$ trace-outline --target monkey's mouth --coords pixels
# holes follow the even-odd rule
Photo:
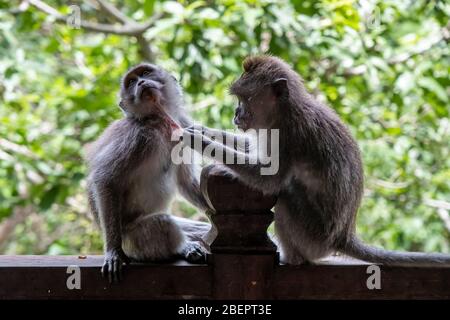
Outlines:
[[[245,124],[241,123],[242,124],[237,125],[237,128],[243,131],[245,131],[249,129],[249,126]]]
[[[161,91],[162,86],[161,84],[154,82],[150,82],[142,85],[136,88],[135,98],[140,99],[149,99],[147,98],[156,99],[161,94],[160,89]]]
[[[245,131],[249,129],[250,127],[250,123],[247,121],[249,120],[242,117],[234,117],[233,121],[235,125],[236,125],[238,129]]]

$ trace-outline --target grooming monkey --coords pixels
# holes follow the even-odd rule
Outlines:
[[[87,156],[89,168],[88,187],[89,203],[94,216],[103,233],[105,257],[102,274],[109,277],[110,282],[120,280],[123,262],[127,263],[131,260],[142,261],[165,260],[180,256],[191,262],[204,262],[206,253],[201,244],[201,236],[210,228],[209,224],[174,217],[164,213],[177,188],[184,197],[200,209],[206,209],[207,205],[201,193],[193,165],[181,164],[176,166],[171,160],[171,150],[175,143],[171,141],[172,131],[191,124],[182,107],[182,92],[175,78],[158,66],[147,64],[141,64],[129,70],[122,79],[119,105],[125,114],[124,118],[111,124],[97,141],[88,149]]]
[[[267,194],[277,195],[278,199],[275,208],[275,233],[281,249],[281,261],[291,264],[299,264],[315,261],[337,251],[368,262],[405,266],[434,266],[443,265],[450,266],[450,255],[389,251],[372,247],[361,242],[355,234],[355,219],[363,193],[363,169],[359,148],[346,127],[332,109],[318,101],[306,91],[301,79],[285,62],[278,58],[270,56],[257,56],[247,58],[243,64],[244,71],[240,78],[231,85],[230,92],[240,100],[236,111],[234,121],[239,129],[270,129],[279,129],[279,171],[273,175],[260,175],[261,169],[265,166],[258,160],[250,161],[252,156],[235,148],[230,148],[210,138],[217,135],[217,131],[204,127],[200,130],[194,126],[185,130],[185,142],[193,138],[202,149],[214,147],[215,151],[230,158],[245,158],[246,165],[223,163],[244,183]]]

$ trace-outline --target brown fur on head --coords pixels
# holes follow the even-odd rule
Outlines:
[[[176,117],[177,110],[180,106],[182,95],[176,79],[163,69],[155,65],[144,63],[133,67],[125,74],[121,81],[120,100],[120,106],[127,116],[137,118],[144,118],[148,116],[156,115],[160,114],[162,110]]]
[[[260,56],[252,56],[245,59],[243,63],[244,73],[230,86],[230,93],[238,97],[239,101],[234,120],[235,124],[240,128],[246,130],[251,128],[256,129],[264,128],[269,129],[276,125],[278,110],[283,102],[288,102],[291,95],[297,95],[299,90],[303,90],[302,81],[296,72],[285,62],[278,58],[266,55]]]

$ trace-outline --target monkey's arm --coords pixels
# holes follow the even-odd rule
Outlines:
[[[122,249],[122,236],[121,213],[117,201],[117,195],[114,195],[113,189],[103,185],[96,188],[98,212],[99,213],[101,226],[103,230],[104,240],[104,248],[105,254],[104,263],[102,269],[102,275],[106,277],[107,276],[110,282],[116,282],[120,281],[123,261],[128,264],[129,260]]]
[[[277,194],[281,184],[280,176],[276,172],[272,174],[264,173],[268,166],[262,163],[258,158],[231,148],[212,140],[201,134],[201,132],[193,130],[185,130],[186,139],[183,136],[183,143],[205,156],[222,163],[236,173],[240,179],[242,181],[253,187],[272,194]]]
[[[182,163],[177,166],[177,180],[178,188],[183,197],[187,199],[191,203],[202,210],[207,210],[208,208],[207,204],[200,190],[200,185],[197,177],[195,174],[196,171],[194,165],[191,165]]]
[[[251,144],[251,140],[247,136],[243,135],[235,134],[228,132],[224,130],[215,129],[204,126],[196,125],[192,125],[185,129],[192,131],[196,131],[200,132],[204,135],[210,139],[218,141],[223,144],[236,150],[244,152],[248,152],[250,148]]]

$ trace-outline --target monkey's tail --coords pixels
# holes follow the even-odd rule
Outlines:
[[[353,237],[344,247],[340,249],[341,252],[354,258],[373,263],[380,263],[389,266],[412,266],[435,267],[450,267],[450,255],[438,253],[403,252],[386,250],[378,248],[365,244],[356,237]]]

